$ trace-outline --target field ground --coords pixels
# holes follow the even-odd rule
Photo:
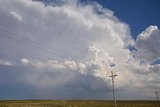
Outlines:
[[[0,107],[114,107],[113,102],[113,101],[97,100],[1,100],[0,103]],[[160,102],[154,101],[118,101],[117,103],[117,107],[160,107]]]

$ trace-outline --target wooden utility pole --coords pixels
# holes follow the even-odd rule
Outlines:
[[[117,107],[116,100],[115,92],[114,79],[117,75],[118,74],[113,74],[113,71],[111,71],[111,76],[108,77],[111,77],[112,81],[112,85],[113,95],[114,102],[114,106]]]
[[[157,101],[159,101],[158,92],[157,91],[153,92],[156,94]]]

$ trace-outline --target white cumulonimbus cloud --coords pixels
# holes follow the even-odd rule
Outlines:
[[[149,26],[147,29],[140,34],[139,34],[137,39],[136,42],[136,46],[138,50],[136,53],[136,56],[141,59],[144,60],[149,63],[152,63],[160,58],[160,44],[159,46],[160,42],[160,31],[157,26]]]
[[[81,3],[70,0],[57,6],[56,2],[49,6],[45,6],[42,2],[36,2],[29,0],[0,0],[0,49],[1,50],[0,57],[3,59],[8,59],[12,62],[9,67],[2,66],[6,64],[1,64],[1,71],[6,71],[1,73],[4,75],[0,80],[4,86],[12,87],[13,84],[21,89],[21,91],[24,93],[20,95],[25,98],[28,95],[33,95],[37,98],[76,98],[111,98],[111,96],[107,96],[103,93],[110,92],[111,88],[111,80],[109,76],[112,69],[119,75],[116,78],[116,89],[120,90],[130,86],[141,88],[144,87],[160,87],[155,83],[160,81],[156,74],[159,67],[159,65],[140,65],[137,59],[153,60],[157,59],[158,55],[152,52],[145,44],[143,37],[143,35],[153,35],[153,38],[149,37],[151,40],[158,38],[157,33],[152,34],[151,30],[144,31],[135,42],[137,50],[136,52],[130,52],[130,51],[127,47],[134,44],[134,40],[130,37],[130,30],[127,24],[118,19],[111,10],[105,9],[98,4],[97,3],[85,5]],[[146,56],[141,55],[147,50],[151,53]],[[111,62],[115,64],[115,67],[110,67]],[[135,53],[136,59],[132,57],[132,53]],[[155,27],[151,27],[147,29],[159,29]],[[23,89],[27,90],[28,87],[30,91],[22,91]],[[10,81],[5,79],[10,76]],[[13,90],[14,93],[19,93],[15,90]],[[154,69],[156,73],[150,71]],[[147,73],[147,76],[142,74]],[[154,54],[151,57],[150,54]],[[43,94],[42,92],[47,92]],[[9,96],[4,96],[4,98]]]

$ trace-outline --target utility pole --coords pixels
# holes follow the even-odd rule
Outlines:
[[[158,92],[157,91],[153,92],[156,94],[157,101],[159,101],[158,94]]]
[[[117,75],[118,74],[113,74],[113,71],[111,71],[111,76],[108,77],[111,77],[112,81],[112,85],[113,95],[114,102],[114,106],[117,107],[115,94],[115,90],[114,83],[114,79]]]

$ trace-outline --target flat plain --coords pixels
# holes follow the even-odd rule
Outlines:
[[[113,101],[107,100],[1,100],[0,103],[0,107],[114,107],[114,105]],[[117,101],[117,107],[160,107],[160,102],[154,101]]]

